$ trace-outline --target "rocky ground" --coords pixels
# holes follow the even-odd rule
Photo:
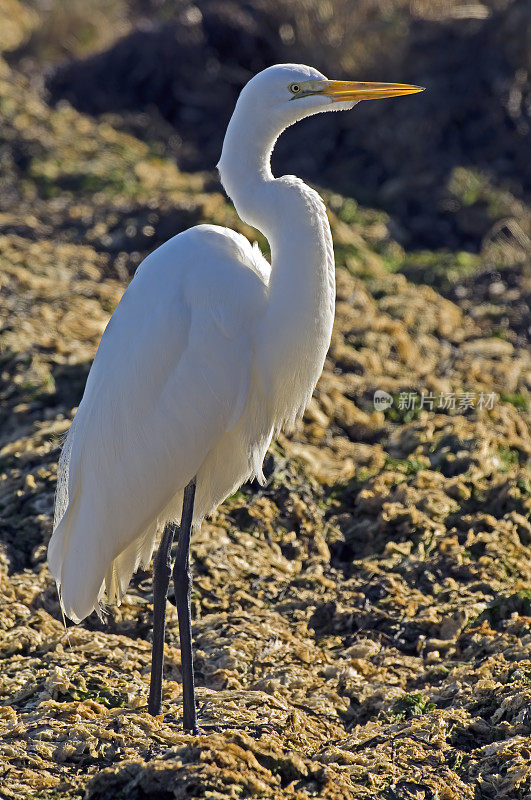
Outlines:
[[[154,147],[61,104],[52,109],[21,74],[0,60],[0,508],[1,798],[169,800],[173,798],[382,798],[386,800],[526,800],[531,797],[531,545],[528,405],[531,368],[525,345],[529,302],[524,205],[505,230],[487,237],[480,252],[405,252],[391,235],[388,217],[329,191],[325,192],[337,250],[337,322],[325,370],[300,429],[273,446],[266,462],[267,486],[246,485],[224,504],[193,541],[193,622],[201,736],[181,733],[181,679],[176,610],[169,606],[163,721],[146,712],[150,660],[151,576],[143,571],[134,578],[125,602],[102,623],[95,617],[65,629],[46,560],[60,442],[74,415],[101,333],[141,257],[171,235],[202,220],[230,225],[254,238],[257,234],[239,222],[211,173],[182,173]],[[11,0],[1,1],[0,12],[10,15],[10,48],[35,21]],[[483,179],[463,168],[457,179],[467,192]],[[392,406],[377,411],[372,400],[377,389],[392,396]]]

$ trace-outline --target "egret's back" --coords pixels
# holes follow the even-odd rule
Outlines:
[[[269,265],[244,237],[214,226],[198,226],[170,240],[144,260],[108,324],[87,381],[85,392],[66,441],[59,464],[54,532],[49,547],[49,566],[59,586],[64,612],[75,621],[85,618],[105,597],[110,603],[121,598],[136,567],[149,562],[160,526],[177,515],[183,488],[197,474],[195,523],[220,503],[231,490],[259,468],[270,439],[270,419],[253,362],[255,325],[265,309]],[[255,430],[254,417],[262,418],[261,429]]]

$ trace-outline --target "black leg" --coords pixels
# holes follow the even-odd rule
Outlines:
[[[166,601],[171,574],[171,549],[175,531],[175,526],[169,523],[165,528],[159,547],[154,560],[153,571],[153,631],[152,660],[148,712],[155,716],[162,714],[162,687],[166,608]]]
[[[192,521],[196,483],[195,478],[184,489],[183,507],[176,558],[173,573],[180,636],[181,662],[183,685],[183,730],[198,734],[196,714],[193,665],[190,600],[191,588],[191,579],[189,563],[189,555]]]

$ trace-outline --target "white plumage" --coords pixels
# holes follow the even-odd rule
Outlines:
[[[179,519],[184,487],[197,475],[194,515],[195,526],[249,476],[262,477],[262,461],[273,436],[303,413],[321,372],[332,331],[334,302],[334,268],[332,238],[321,197],[295,177],[273,178],[269,156],[280,132],[295,121],[320,111],[351,108],[359,98],[391,95],[390,86],[327,81],[317,70],[299,65],[280,65],[261,72],[244,88],[228,128],[219,167],[222,181],[242,218],[262,231],[271,245],[272,265],[242,236],[225,228],[202,224],[172,238],[144,260],[124,294],[105,331],[89,375],[84,394],[60,458],[54,532],[49,547],[49,565],[59,587],[63,610],[74,622],[84,618],[104,602],[119,602],[139,564],[148,565],[158,534],[168,520]]]
[[[144,260],[115,311],[104,334],[88,378],[85,393],[68,436],[59,467],[56,528],[49,549],[49,567],[60,584],[65,613],[74,620],[85,618],[102,598],[104,589],[109,603],[120,599],[139,563],[149,564],[158,528],[180,511],[183,487],[198,473],[195,519],[197,523],[262,461],[257,449],[269,443],[247,441],[241,414],[249,403],[253,341],[251,324],[263,313],[266,286],[256,267],[257,255],[245,238],[213,226],[199,226],[172,239]],[[223,471],[213,468],[223,458]]]

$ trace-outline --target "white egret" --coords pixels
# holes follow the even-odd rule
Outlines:
[[[113,314],[101,340],[82,399],[60,457],[54,528],[48,551],[49,568],[57,583],[63,612],[76,623],[107,603],[120,602],[136,568],[149,563],[159,531],[164,531],[154,562],[154,606],[152,672],[148,710],[160,715],[166,600],[171,573],[170,554],[176,520],[180,518],[178,546],[173,572],[182,657],[184,730],[197,732],[191,643],[189,548],[191,531],[247,478],[263,480],[262,465],[269,444],[284,426],[291,426],[307,405],[321,372],[331,337],[335,296],[333,243],[324,205],[319,195],[295,176],[272,177],[270,155],[280,133],[292,123],[319,112],[350,109],[359,101],[421,92],[419,87],[399,84],[332,81],[311,67],[290,64],[273,66],[257,74],[242,90],[227,130],[218,167],[223,185],[241,218],[267,236],[271,250],[271,263],[239,233],[213,225],[198,225],[168,240],[143,261]]]

